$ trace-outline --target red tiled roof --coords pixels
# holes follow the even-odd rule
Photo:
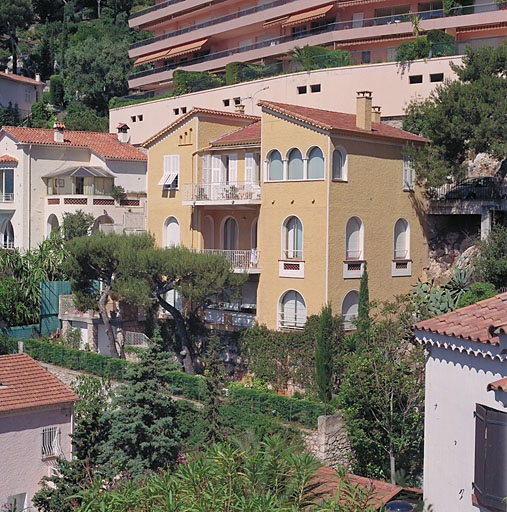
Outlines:
[[[498,380],[488,384],[487,388],[487,392],[493,390],[498,391],[496,390],[507,392],[507,378],[503,378],[503,379]]]
[[[261,122],[258,121],[245,127],[240,128],[217,139],[211,142],[211,146],[235,145],[239,145],[243,143],[247,144],[260,143],[261,137]]]
[[[350,483],[371,492],[372,497],[369,503],[376,509],[379,509],[389,502],[404,489],[400,486],[378,480],[371,479],[352,474],[347,474]],[[340,484],[340,478],[335,470],[327,466],[323,466],[315,473],[314,480],[318,486],[316,490],[316,494],[324,499],[335,496]],[[412,491],[419,492],[417,489]]]
[[[11,73],[7,74],[3,72],[0,72],[0,78],[4,78],[16,81],[33,85],[37,85],[42,86],[44,85],[44,82],[40,81],[27,77],[19,75],[16,75]]]
[[[268,101],[261,101],[257,104],[273,111],[329,131],[343,131],[375,136],[422,142],[427,142],[427,139],[383,123],[372,123],[372,131],[362,130],[356,126],[356,115],[301,106],[285,104]]]
[[[145,161],[147,158],[146,154],[130,144],[120,142],[117,137],[117,134],[111,133],[79,131],[64,130],[64,143],[58,143],[54,141],[54,129],[29,128],[9,126],[4,126],[2,130],[10,135],[20,143],[26,143],[74,147],[86,147],[101,156],[108,159],[131,160]]]
[[[205,114],[220,117],[233,118],[248,121],[260,121],[258,116],[247,115],[235,112],[220,111],[198,107],[194,107],[165,128],[160,131],[141,144],[142,147],[147,147],[152,143],[170,131],[179,124],[194,116],[196,114]]]
[[[499,345],[498,330],[504,329],[500,326],[505,326],[505,321],[507,317],[507,292],[506,292],[449,313],[444,314],[415,324],[415,329],[421,330],[483,343],[489,343],[493,345]]]
[[[74,402],[79,399],[78,395],[26,354],[0,355],[0,412],[64,403]]]
[[[17,163],[18,161],[16,158],[6,154],[1,156],[0,157],[0,163]]]

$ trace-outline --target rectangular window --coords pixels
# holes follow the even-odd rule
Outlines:
[[[173,109],[174,115],[179,115],[179,108],[175,108]]]
[[[435,74],[430,74],[430,82],[434,83],[435,82],[442,82],[444,79],[444,73],[433,73]]]
[[[61,452],[60,447],[60,428],[56,426],[46,427],[42,429],[42,440],[41,457],[47,457],[60,456]]]
[[[307,92],[307,86],[298,86],[297,88],[298,94],[306,94]]]
[[[371,63],[371,51],[367,50],[361,52],[361,63],[363,64],[367,64]]]
[[[507,454],[507,413],[478,404],[476,404],[475,419],[475,449],[474,480],[473,485],[474,493],[480,505],[490,510],[504,510],[505,505],[503,501],[507,494],[507,475],[505,470]]]
[[[235,97],[237,98],[233,98],[234,104],[235,105],[240,105],[241,103],[241,98],[239,97]]]
[[[316,93],[321,92],[321,84],[312,84],[314,85],[310,85],[310,89],[312,93]]]
[[[25,102],[30,103],[32,98],[31,91],[30,87],[26,87],[25,90]]]
[[[409,77],[409,83],[412,84],[418,84],[423,83],[423,75],[412,75],[410,76]]]
[[[158,184],[158,185],[162,185],[165,189],[178,189],[179,185],[179,155],[177,154],[175,155],[165,155],[163,158],[163,164],[164,168],[162,177]]]
[[[137,119],[136,116],[131,116],[131,120],[132,122],[136,122]]]
[[[187,107],[181,107],[181,113],[183,114],[187,113]]]
[[[14,191],[14,169],[5,169],[0,171],[0,200],[12,200]]]
[[[224,99],[223,101],[223,105],[224,107],[228,107],[230,104],[230,100],[228,99]]]
[[[403,181],[402,186],[403,190],[408,191],[413,191],[415,187],[415,170],[412,163],[411,158],[407,155],[403,155]]]
[[[26,493],[20,493],[18,494],[9,496],[7,499],[7,506],[6,510],[13,512],[21,512],[26,510]]]
[[[138,115],[137,117],[138,121],[141,121],[139,122],[143,121],[143,115]]]
[[[298,37],[296,36],[301,36],[305,35],[307,30],[306,25],[300,25],[302,26],[293,27],[292,30],[292,35]]]
[[[113,182],[113,178],[95,178],[95,192],[93,192],[97,195],[110,195],[112,191]]]

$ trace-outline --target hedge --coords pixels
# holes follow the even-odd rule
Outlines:
[[[197,91],[210,89],[222,86],[226,83],[220,76],[207,72],[186,71],[182,69],[176,69],[173,74],[173,92],[175,96],[177,96]]]
[[[167,372],[166,377],[171,394],[182,396],[189,399],[200,400],[203,398],[205,391],[205,382],[203,377],[196,375],[191,375],[180,372],[175,371],[171,372]]]

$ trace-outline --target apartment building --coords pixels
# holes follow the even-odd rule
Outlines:
[[[66,130],[64,123],[56,122],[53,130],[45,129],[4,126],[0,132],[0,248],[14,248],[27,249],[34,248],[55,229],[61,226],[64,213],[82,210],[93,215],[95,219],[93,230],[101,229],[105,231],[130,231],[145,230],[146,174],[146,154],[128,143],[128,125],[118,126],[118,134]],[[122,198],[112,198],[113,185],[123,187],[127,194]]]
[[[507,11],[493,0],[476,0],[466,7],[459,5],[446,11],[442,1],[390,0],[347,0],[331,2],[322,0],[267,0],[207,2],[200,0],[168,0],[156,2],[153,7],[134,13],[129,20],[130,27],[151,31],[152,37],[131,45],[129,55],[141,70],[131,75],[129,83],[131,89],[150,90],[165,92],[171,90],[173,71],[178,68],[196,71],[223,71],[228,63],[235,61],[280,65],[280,71],[293,70],[293,64],[287,54],[297,46],[317,45],[350,51],[354,65],[394,61],[396,47],[403,42],[414,39],[414,27],[411,21],[411,14],[418,14],[420,18],[418,29],[423,32],[433,29],[444,30],[456,38],[456,54],[462,53],[466,45],[495,45],[507,34]]]
[[[386,299],[408,291],[425,268],[427,251],[424,230],[424,199],[415,185],[413,170],[404,152],[407,143],[422,144],[425,139],[381,123],[379,107],[373,107],[371,92],[358,93],[356,115],[265,101],[260,102],[262,118],[235,113],[193,109],[143,144],[148,152],[148,227],[162,246],[181,245],[201,251],[219,252],[228,258],[236,272],[247,272],[249,277],[238,302],[217,304],[206,312],[207,321],[218,325],[249,326],[255,319],[271,328],[301,329],[308,315],[317,313],[329,301],[336,312],[342,313],[349,328],[357,312],[359,281],[367,263],[372,299]]]

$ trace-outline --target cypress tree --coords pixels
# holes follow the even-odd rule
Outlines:
[[[315,362],[316,380],[319,398],[325,403],[330,402],[332,394],[333,360],[334,351],[333,344],[333,323],[332,310],[330,305],[326,305],[322,309],[320,316],[315,351]]]
[[[220,416],[221,400],[222,390],[224,383],[224,368],[221,360],[219,356],[220,343],[220,339],[216,333],[210,336],[206,359],[206,368],[204,374],[206,378],[205,414],[207,426],[206,441],[213,443],[219,442],[223,440]]]
[[[367,264],[365,263],[364,271],[361,277],[359,293],[358,304],[357,331],[361,332],[368,329],[370,324],[369,311],[370,307],[369,302],[369,292],[368,279]]]

